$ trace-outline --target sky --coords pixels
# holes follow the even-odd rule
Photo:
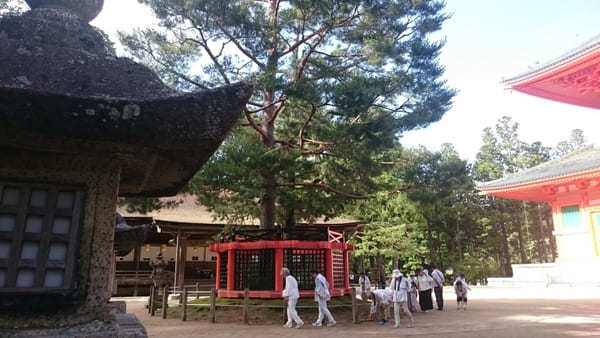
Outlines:
[[[600,124],[600,111],[546,100],[508,90],[500,83],[503,78],[508,78],[526,71],[538,63],[543,63],[561,55],[600,33],[600,0],[447,0],[446,12],[453,14],[436,37],[447,39],[441,54],[440,63],[446,67],[445,78],[450,86],[458,91],[452,107],[441,120],[423,129],[406,133],[401,140],[402,144],[409,147],[423,145],[432,150],[439,150],[442,143],[452,143],[463,158],[473,161],[481,145],[481,136],[483,128],[493,126],[501,116],[511,116],[520,126],[520,138],[528,142],[540,141],[546,146],[555,146],[558,142],[568,139],[571,129],[582,129],[590,143],[600,144],[600,133],[595,132]],[[144,27],[155,23],[150,10],[132,0],[105,0],[104,10],[92,23],[107,32],[113,40],[117,42],[117,31],[130,31],[137,27]]]

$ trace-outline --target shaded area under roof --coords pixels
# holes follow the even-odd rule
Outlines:
[[[540,66],[521,74],[502,81],[507,87],[524,93],[560,102],[593,108],[600,109],[600,35],[567,53]]]
[[[496,190],[526,188],[531,185],[536,185],[545,183],[551,184],[555,181],[591,173],[597,172],[600,177],[600,149],[595,147],[588,147],[568,154],[558,159],[552,160],[507,176],[496,180],[482,183],[477,186],[477,189],[486,192],[492,192]]]

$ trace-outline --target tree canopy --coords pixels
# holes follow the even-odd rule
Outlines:
[[[214,87],[238,81],[253,81],[256,91],[244,114],[244,120],[229,137],[221,150],[194,179],[189,188],[200,197],[200,202],[227,218],[260,217],[262,227],[268,228],[278,224],[292,225],[299,220],[334,215],[342,210],[348,199],[362,199],[383,189],[372,180],[385,169],[383,153],[397,145],[397,137],[406,131],[423,127],[440,119],[449,108],[454,92],[442,81],[443,69],[437,61],[443,42],[430,39],[448,17],[443,11],[444,2],[435,0],[340,1],[336,0],[253,1],[187,0],[139,0],[152,7],[162,27],[143,30],[121,38],[131,54],[154,69],[166,81],[178,89],[189,90]]]

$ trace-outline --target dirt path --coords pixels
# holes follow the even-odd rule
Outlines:
[[[416,327],[410,329],[405,327],[405,318],[400,329],[393,329],[390,325],[382,326],[373,322],[366,322],[356,325],[346,322],[340,323],[334,328],[314,328],[309,325],[300,330],[282,328],[280,325],[245,325],[241,323],[227,324],[220,323],[212,324],[205,321],[183,321],[172,318],[164,320],[158,316],[152,318],[146,313],[145,304],[142,300],[129,299],[127,303],[128,311],[136,314],[145,326],[150,337],[306,337],[400,337],[404,336],[431,337],[522,337],[530,338],[543,337],[600,337],[600,289],[577,289],[565,287],[546,289],[500,289],[484,288],[474,289],[470,299],[468,312],[456,311],[453,296],[449,289],[445,292],[447,311],[436,311],[416,314]],[[314,318],[304,317],[305,322],[309,324]]]

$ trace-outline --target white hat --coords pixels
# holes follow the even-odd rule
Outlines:
[[[394,278],[398,278],[403,276],[401,272],[397,269],[394,269],[392,273],[392,275]]]

